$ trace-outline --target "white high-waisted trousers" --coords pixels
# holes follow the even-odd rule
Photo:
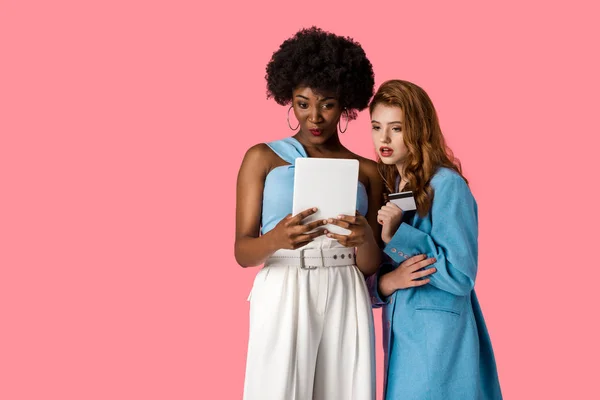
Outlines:
[[[280,250],[267,260],[264,267],[257,273],[250,296],[250,329],[243,400],[375,400],[375,366],[373,318],[369,296],[363,275],[355,265],[354,250],[340,245],[337,241],[325,237],[314,241],[300,250]]]

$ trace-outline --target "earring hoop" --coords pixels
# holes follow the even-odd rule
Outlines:
[[[287,121],[289,128],[293,131],[297,130],[299,128],[300,124],[299,120],[298,122],[298,125],[294,128],[293,129],[290,123],[289,112],[292,110],[293,106],[290,106],[290,107],[287,112]]]
[[[339,130],[342,134],[345,133],[348,127],[348,124],[349,122],[347,109],[345,109],[344,108],[343,113],[345,113],[346,120],[346,124],[344,129],[342,131],[341,127],[341,123],[340,123],[342,118],[340,116],[340,121],[339,119],[338,124]]]

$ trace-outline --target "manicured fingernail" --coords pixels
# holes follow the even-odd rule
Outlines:
[[[327,222],[332,223],[333,221],[333,219],[328,219]]]
[[[311,210],[316,211],[317,211],[317,208],[314,208]]]
[[[322,222],[323,224],[327,224],[327,220],[323,220]]]

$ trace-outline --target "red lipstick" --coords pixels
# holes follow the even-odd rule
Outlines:
[[[393,153],[393,149],[390,148],[385,146],[381,146],[379,150],[381,156],[384,157],[391,157]]]

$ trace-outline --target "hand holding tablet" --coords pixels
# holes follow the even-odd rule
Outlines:
[[[332,218],[336,219],[341,215],[355,216],[356,212],[359,164],[358,160],[352,159],[304,158],[297,158],[295,165],[293,207],[292,216],[315,206],[318,211],[304,219],[303,223]],[[339,226],[328,224],[324,228],[333,233],[348,235],[350,231]]]

